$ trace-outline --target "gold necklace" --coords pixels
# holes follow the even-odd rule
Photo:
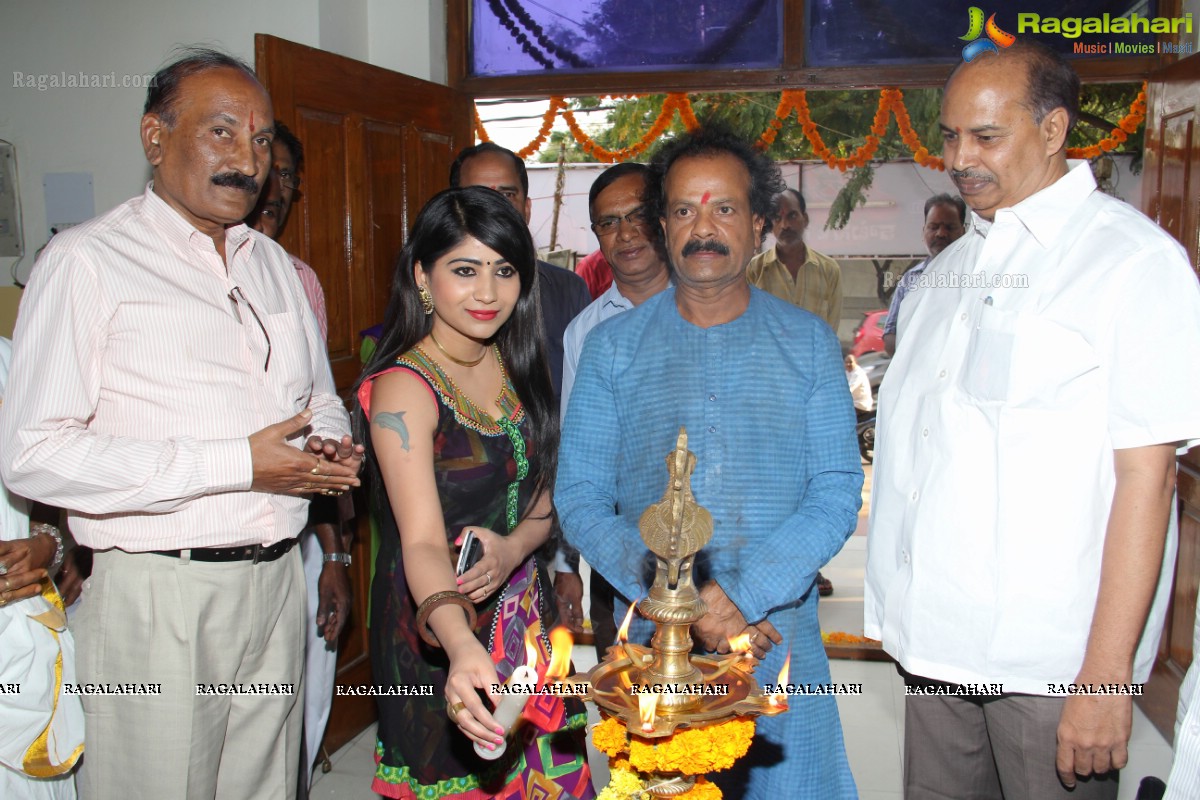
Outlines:
[[[461,366],[469,368],[476,366],[481,363],[488,354],[487,348],[480,357],[472,361],[462,360],[449,353],[437,339],[431,330],[429,336],[439,351],[453,362]]]

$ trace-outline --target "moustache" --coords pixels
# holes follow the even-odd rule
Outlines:
[[[951,169],[950,171],[952,180],[959,181],[957,180],[965,179],[989,181],[994,181],[994,177],[990,174],[970,171],[962,171]]]
[[[683,248],[681,254],[684,258],[696,253],[705,252],[709,252],[727,256],[730,255],[729,247],[720,242],[712,240],[690,240]]]
[[[222,187],[234,188],[249,193],[258,193],[261,187],[255,179],[251,177],[240,173],[232,172],[222,173],[212,176],[211,181],[214,185]]]

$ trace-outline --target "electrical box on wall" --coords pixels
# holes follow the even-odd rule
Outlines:
[[[20,213],[19,188],[15,151],[14,145],[0,139],[0,257],[21,257],[24,253]]]
[[[91,173],[46,173],[43,178],[47,226],[47,239],[72,227],[88,220],[94,216],[93,182]]]

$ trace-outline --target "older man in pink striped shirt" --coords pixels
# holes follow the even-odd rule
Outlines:
[[[38,262],[17,322],[11,380],[0,416],[3,479],[14,492],[69,509],[75,538],[98,551],[77,618],[78,674],[85,691],[86,755],[78,784],[83,798],[271,798],[295,796],[306,595],[295,539],[305,523],[310,493],[340,494],[356,484],[361,451],[349,440],[349,420],[334,387],[316,323],[286,252],[242,224],[270,171],[273,124],[271,101],[248,67],[227,55],[197,49],[159,72],[148,94],[140,135],[154,178],[143,195],[53,239]]]

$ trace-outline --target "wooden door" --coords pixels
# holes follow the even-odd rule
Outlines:
[[[392,281],[394,263],[416,214],[427,199],[446,186],[450,165],[459,149],[473,142],[470,100],[452,89],[260,33],[256,37],[256,72],[272,96],[276,118],[286,123],[305,146],[300,192],[280,244],[312,266],[321,280],[329,311],[329,354],[337,387],[344,396],[359,375],[360,332],[382,321]],[[360,498],[352,569],[355,609],[340,642],[337,681],[343,685],[364,685],[371,681],[366,622],[371,566],[370,531]],[[331,753],[374,721],[376,712],[373,697],[335,696],[324,744]]]
[[[1200,273],[1200,247],[1197,238],[1200,224],[1200,54],[1174,64],[1154,74],[1149,82],[1143,181],[1143,205],[1148,215],[1186,247],[1193,270]],[[1173,741],[1176,705],[1180,683],[1193,658],[1192,645],[1200,572],[1200,454],[1195,449],[1178,460],[1179,545],[1172,598],[1154,670],[1140,705],[1168,741]],[[1180,365],[1180,369],[1198,369],[1194,365]]]

